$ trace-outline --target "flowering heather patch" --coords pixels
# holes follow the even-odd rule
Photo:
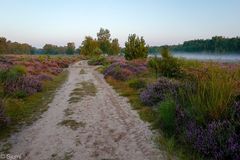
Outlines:
[[[140,98],[142,102],[146,105],[151,106],[155,105],[160,102],[164,100],[166,98],[166,94],[170,94],[170,95],[175,97],[177,95],[177,91],[180,85],[180,83],[176,81],[168,79],[169,78],[162,77],[160,78],[159,78],[158,82],[153,84],[148,85],[147,88],[140,93]]]
[[[33,93],[40,92],[42,89],[42,83],[36,78],[32,76],[22,76],[24,77],[19,77],[18,79],[5,82],[4,85],[4,92],[7,94],[15,95],[16,93],[20,93],[20,92],[25,94],[28,95],[35,94]]]
[[[130,78],[132,76],[142,73],[147,70],[147,69],[146,65],[142,65],[134,64],[134,65],[130,62],[115,62],[107,68],[104,72],[104,76],[106,77],[110,76],[117,80],[126,80]]]
[[[213,158],[217,160],[230,159],[238,160],[238,159],[240,155],[240,144],[239,140],[240,136],[236,132],[236,126],[234,126],[232,122],[228,120],[223,120],[225,121],[214,121],[210,123],[209,123],[204,127],[205,126],[200,126],[193,122],[191,122],[187,125],[186,134],[186,139],[188,143],[192,145],[195,150],[207,157],[209,157]]]

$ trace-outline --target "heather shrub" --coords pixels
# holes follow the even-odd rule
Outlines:
[[[26,74],[26,68],[23,66],[15,65],[17,66],[14,66],[6,70],[1,70],[0,73],[0,81],[4,83],[4,82],[17,80],[19,78]]]
[[[133,79],[128,82],[129,86],[130,87],[134,89],[141,89],[146,87],[146,82],[144,80],[140,79]]]
[[[146,105],[151,106],[155,105],[164,100],[165,100],[167,94],[174,97],[174,99],[177,95],[177,92],[180,86],[180,83],[177,81],[173,80],[163,77],[162,77],[157,80],[159,81],[153,84],[148,85],[147,88],[140,93],[140,98],[142,102]]]
[[[176,105],[173,99],[171,98],[166,98],[165,100],[161,102],[158,108],[158,112],[157,110],[158,115],[157,118],[154,123],[154,126],[159,128],[159,127],[165,131],[169,136],[173,135],[175,133],[176,125]]]
[[[240,144],[239,140],[240,136],[236,132],[237,126],[234,126],[232,122],[228,120],[225,120],[221,121],[213,121],[203,126],[198,124],[193,121],[188,123],[185,134],[186,134],[186,142],[192,146],[195,150],[202,154],[206,157],[211,158],[218,160],[230,159],[237,160],[239,160],[238,159],[240,155]]]
[[[147,70],[146,66],[144,69],[142,66],[138,66],[138,65],[125,62],[117,62],[110,65],[110,66],[106,68],[104,72],[104,76],[106,77],[110,76],[117,80],[126,80],[130,78],[132,76],[137,75]]]
[[[34,93],[39,92],[42,90],[42,83],[34,77],[32,76],[26,76],[22,77],[17,79],[18,80],[13,80],[5,82],[4,85],[4,93],[8,95],[12,95],[14,96],[21,97],[34,94]]]

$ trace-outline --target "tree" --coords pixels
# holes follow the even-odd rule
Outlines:
[[[0,37],[0,54],[7,54],[8,50],[8,47],[6,38],[2,37]]]
[[[111,55],[115,55],[119,54],[121,49],[119,45],[118,39],[113,39],[111,45],[111,49],[109,54]]]
[[[81,46],[80,47],[80,54],[89,56],[100,55],[102,52],[100,48],[99,49],[99,45],[98,41],[89,36],[86,36],[84,41],[83,41]]]
[[[146,44],[144,39],[142,38],[144,37],[139,38],[139,37],[135,35],[137,34],[131,34],[133,35],[129,35],[128,40],[125,44],[125,57],[127,60],[131,60],[141,58],[147,58],[148,54],[148,46]]]
[[[74,54],[75,50],[75,44],[73,42],[69,42],[67,45],[66,54],[70,54],[68,55]]]
[[[97,33],[98,41],[105,41],[110,40],[111,35],[109,30],[107,29],[100,28],[100,31]]]
[[[105,29],[101,28],[99,32],[97,34],[99,46],[103,53],[108,54],[110,53],[111,49],[111,44],[110,40],[111,41],[110,39],[111,35],[109,30],[107,29]]]
[[[44,53],[47,54],[58,54],[58,50],[56,49],[59,48],[55,45],[49,44],[45,44],[43,48],[44,49]]]

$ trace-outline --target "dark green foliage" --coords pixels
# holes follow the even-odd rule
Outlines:
[[[70,55],[74,54],[75,50],[75,44],[73,42],[69,42],[67,45],[66,54]]]
[[[176,123],[175,114],[176,116],[176,105],[173,99],[169,98],[168,98],[161,102],[158,108],[158,115],[156,121],[154,122],[154,126],[158,128],[160,127],[161,128],[170,136],[174,134],[175,133]]]
[[[100,48],[99,47],[98,41],[89,36],[86,36],[84,41],[83,41],[81,46],[80,47],[80,54],[88,56],[94,56],[102,54],[102,52]]]
[[[133,88],[134,89],[141,89],[146,87],[146,82],[144,80],[140,79],[133,79],[129,81],[129,87]]]
[[[204,40],[200,39],[201,40],[193,40],[184,42],[182,45],[171,46],[171,49],[175,51],[179,51],[196,52],[204,52],[202,51],[209,52],[240,52],[240,39],[239,37],[233,38],[225,38],[221,36],[215,36],[217,37],[212,37],[212,39],[208,39]]]
[[[182,74],[180,63],[179,64],[178,59],[173,57],[170,53],[167,47],[163,47],[161,53],[162,58],[155,57],[149,60],[148,65],[154,72],[156,76],[156,78],[160,75],[167,77],[181,77],[183,73]]]
[[[150,59],[148,62],[148,66],[152,71],[153,69],[154,74],[155,72],[155,77],[158,78],[160,73],[160,67],[161,59],[156,56],[155,57]]]
[[[98,39],[97,40],[99,44],[99,47],[104,54],[113,55],[117,55],[120,51],[120,49],[118,39],[115,39],[111,40],[111,35],[109,30],[107,29],[100,28],[100,30],[97,34]]]
[[[107,65],[108,63],[105,57],[103,56],[94,56],[96,57],[92,57],[88,62],[89,65]]]
[[[7,54],[8,52],[8,46],[6,38],[2,37],[0,37],[0,54]]]
[[[148,54],[148,45],[147,47],[145,41],[142,36],[140,39],[139,37],[135,35],[137,34],[131,34],[133,35],[129,35],[128,40],[125,44],[125,57],[127,60],[131,60],[141,58],[147,58]]]
[[[3,101],[0,97],[0,129],[6,126],[10,121],[8,117],[6,115],[4,109]]]
[[[33,47],[26,43],[23,43],[23,44],[15,42],[7,41],[6,38],[2,37],[0,37],[0,54],[31,54],[33,49]]]
[[[13,67],[7,70],[0,70],[0,81],[4,83],[8,81],[12,81],[16,80],[22,76],[26,74],[26,68],[24,66],[20,66],[16,65],[18,66],[13,66]]]

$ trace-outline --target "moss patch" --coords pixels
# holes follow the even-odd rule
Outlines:
[[[74,120],[64,120],[57,125],[60,125],[65,126],[71,128],[72,130],[76,130],[80,127],[85,127],[86,124],[82,122],[78,122]]]
[[[70,99],[68,100],[70,104],[72,103],[76,103],[80,101],[81,101],[82,98],[86,96],[95,96],[97,92],[97,89],[93,83],[91,82],[83,81],[85,82],[78,83],[78,88],[75,88],[70,95]]]

